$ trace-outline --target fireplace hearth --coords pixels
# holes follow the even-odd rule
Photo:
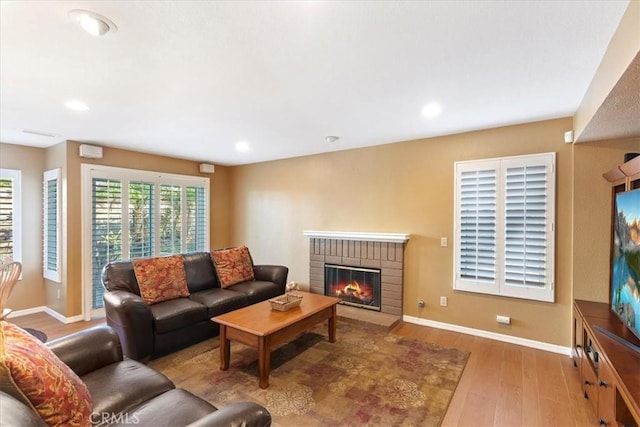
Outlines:
[[[380,311],[381,286],[380,275],[380,269],[347,266],[343,265],[325,264],[324,268],[325,272],[325,295],[337,297],[341,299],[341,304],[349,305],[371,310]]]

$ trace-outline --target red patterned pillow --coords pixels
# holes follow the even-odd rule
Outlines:
[[[87,426],[91,425],[92,398],[86,386],[80,378],[49,349],[33,336],[16,326],[5,321],[0,321],[0,389],[35,410],[45,423],[51,426]]]
[[[245,246],[235,248],[219,250],[215,250],[211,252],[212,259],[222,288],[226,288],[235,284],[255,279],[251,259],[248,248]]]
[[[163,301],[183,297],[188,297],[190,294],[187,285],[183,259],[181,255],[172,255],[172,256],[137,259],[132,260],[134,271],[139,287],[141,296],[146,303],[153,304]]]

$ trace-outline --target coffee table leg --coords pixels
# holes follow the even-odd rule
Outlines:
[[[334,343],[336,340],[336,330],[337,310],[336,305],[332,305],[332,312],[331,316],[328,321],[328,326],[329,342]]]
[[[268,337],[262,335],[259,339],[259,387],[263,389],[269,387],[270,361],[270,347]]]
[[[229,368],[230,352],[230,341],[226,338],[227,332],[227,328],[225,325],[221,325],[220,328],[220,370],[226,370]]]

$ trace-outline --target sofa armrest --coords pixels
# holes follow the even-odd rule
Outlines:
[[[286,287],[286,283],[288,274],[288,267],[276,265],[254,265],[254,275],[256,280],[267,281],[273,282],[282,287],[282,291],[284,292]]]
[[[267,427],[271,425],[271,416],[265,408],[255,403],[249,402],[237,402],[228,405],[206,416],[195,422],[188,425],[188,427],[205,427],[214,426],[237,427]]]
[[[106,316],[107,324],[113,328],[117,333],[120,339],[124,355],[128,358],[146,363],[150,358],[153,352],[154,342],[153,317],[149,306],[140,296],[126,291],[118,290],[119,291],[105,292],[103,296]]]
[[[123,360],[122,350],[118,336],[113,329],[106,325],[100,325],[59,338],[46,344],[66,365],[68,365],[79,377],[113,363],[118,362]]]

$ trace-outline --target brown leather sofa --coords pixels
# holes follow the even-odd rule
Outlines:
[[[102,325],[52,341],[46,345],[83,380],[94,400],[90,423],[97,426],[118,425],[163,426],[188,426],[192,427],[215,426],[243,426],[266,427],[271,425],[271,416],[265,408],[257,404],[249,402],[232,403],[219,410],[211,404],[183,389],[176,389],[174,384],[164,375],[137,361],[124,359],[118,336],[109,326]],[[23,403],[4,392],[0,392],[0,425],[28,427],[28,426],[47,426],[36,412]]]
[[[288,272],[288,267],[271,265],[253,265],[255,280],[239,283],[222,290],[209,252],[194,252],[183,254],[187,285],[190,293],[189,298],[180,298],[149,305],[140,297],[140,292],[131,260],[111,262],[104,267],[102,273],[102,283],[105,288],[104,301],[107,323],[119,334],[125,356],[146,363],[148,360],[215,336],[219,334],[219,325],[211,321],[212,317],[284,294]]]

